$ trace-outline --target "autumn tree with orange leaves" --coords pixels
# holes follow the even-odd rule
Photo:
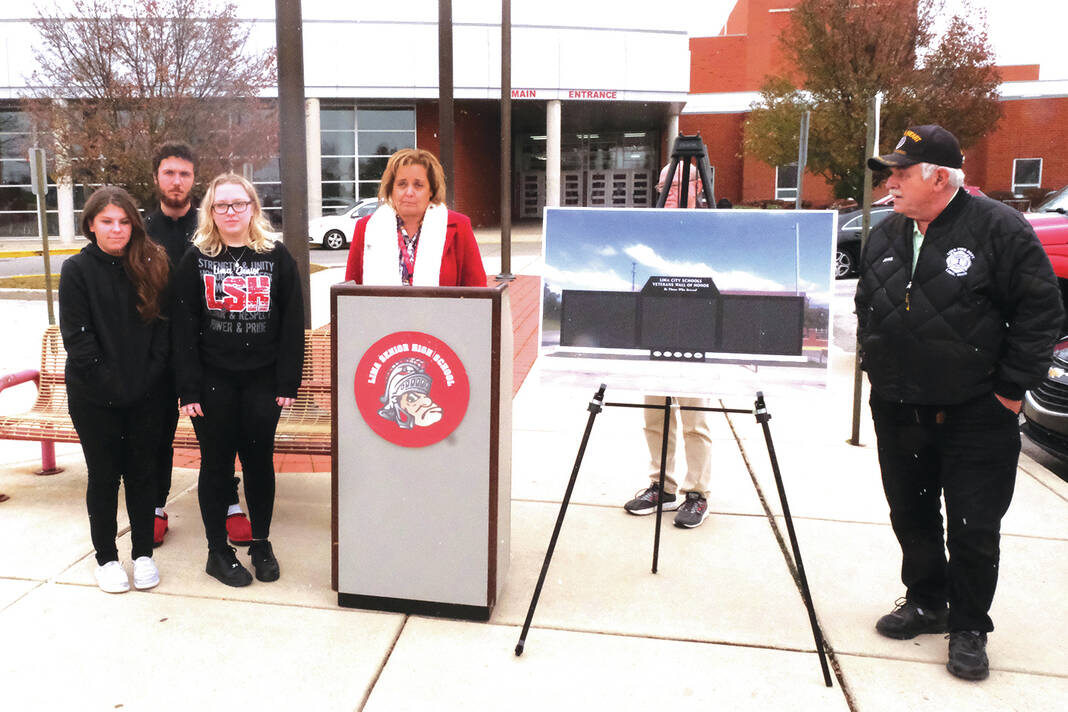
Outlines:
[[[276,82],[275,50],[256,52],[249,51],[249,27],[238,21],[234,4],[205,0],[76,0],[42,10],[32,24],[41,37],[34,50],[37,69],[30,78],[31,94],[22,100],[34,121],[38,143],[47,149],[56,174],[85,185],[114,184],[125,186],[145,207],[154,201],[151,160],[154,147],[166,140],[184,141],[193,146],[199,156],[198,177],[205,181],[223,170],[240,170],[246,162],[258,166],[276,155],[277,117],[273,103],[262,100],[259,93]]]
[[[945,15],[943,0],[798,0],[780,40],[789,74],[768,77],[746,123],[745,149],[773,166],[796,162],[801,113],[811,110],[807,169],[830,182],[837,198],[859,198],[862,192],[868,104],[878,91],[884,95],[880,126],[881,152],[888,152],[908,125],[938,123],[954,133],[966,149],[994,127],[1000,116],[997,89],[1000,80],[985,29],[985,15],[965,7],[961,15]]]

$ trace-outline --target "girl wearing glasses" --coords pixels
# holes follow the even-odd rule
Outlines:
[[[231,491],[234,457],[240,456],[252,535],[249,552],[257,580],[276,581],[281,572],[269,538],[275,491],[273,441],[281,409],[294,403],[301,378],[304,342],[302,293],[295,262],[282,244],[273,240],[254,187],[245,178],[228,172],[215,178],[206,190],[193,243],[177,267],[173,285],[175,300],[173,320],[174,365],[182,412],[192,418],[202,456],[197,491],[209,549],[206,572],[228,586],[246,586],[253,580],[227,542],[225,523]]]
[[[116,187],[104,187],[94,192],[85,203],[81,230],[90,243],[63,263],[59,288],[60,326],[67,357],[65,370],[69,412],[80,439],[87,467],[87,504],[91,536],[98,566],[94,574],[100,589],[111,594],[129,591],[129,577],[119,560],[115,541],[118,487],[124,481],[126,506],[131,528],[134,587],[146,590],[159,584],[159,572],[152,558],[155,485],[151,469],[173,401],[168,402],[165,374],[170,342],[164,311],[168,268],[166,252],[146,237],[140,214],[128,192]]]
[[[371,215],[357,222],[348,258],[345,279],[372,285],[458,286],[486,286],[487,282],[481,256],[468,217],[448,209],[444,204],[446,191],[443,168],[437,158],[428,151],[417,149],[402,149],[391,156],[382,177],[379,190],[380,207]]]

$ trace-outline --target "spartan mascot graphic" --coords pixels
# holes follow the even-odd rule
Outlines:
[[[356,366],[353,383],[355,402],[364,423],[376,434],[392,444],[404,447],[426,447],[449,438],[464,419],[470,399],[470,386],[464,365],[448,344],[433,335],[416,331],[397,331],[382,337],[365,350]]]
[[[395,423],[401,429],[409,430],[416,426],[425,427],[436,423],[443,418],[442,408],[434,403],[430,396],[432,378],[426,373],[426,363],[422,358],[410,357],[394,363],[387,372],[385,392],[379,399],[382,405],[377,414],[387,420]]]

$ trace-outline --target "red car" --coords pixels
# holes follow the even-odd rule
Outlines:
[[[1053,360],[1046,379],[1039,387],[1026,393],[1022,410],[1024,421],[1022,431],[1036,444],[1059,458],[1068,461],[1068,337],[1064,337],[1054,349]],[[1050,259],[1061,288],[1062,299],[1068,305],[1068,213],[1068,185],[1048,197],[1033,210],[1024,214],[1035,230]],[[1068,331],[1066,326],[1061,332]]]
[[[1035,230],[1051,261],[1055,273],[1060,280],[1063,296],[1068,297],[1068,234],[1068,185],[1048,197],[1031,211],[1023,213]]]

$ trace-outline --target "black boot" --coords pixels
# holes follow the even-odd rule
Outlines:
[[[249,552],[257,579],[264,582],[272,582],[278,580],[280,576],[280,570],[278,562],[274,555],[272,546],[268,540],[254,540],[249,548]]]
[[[223,549],[209,551],[206,568],[207,573],[226,585],[234,587],[242,587],[251,584],[252,576],[240,563],[236,557],[235,550],[228,546]]]
[[[989,675],[989,665],[986,651],[987,633],[978,631],[951,631],[949,638],[949,653],[947,665],[948,671],[959,678],[975,681],[986,679]]]
[[[879,633],[890,638],[905,640],[914,638],[918,635],[928,633],[943,633],[947,631],[948,617],[948,610],[944,606],[939,610],[933,610],[921,607],[912,602],[900,601],[898,607],[892,612],[879,619],[875,627]]]

